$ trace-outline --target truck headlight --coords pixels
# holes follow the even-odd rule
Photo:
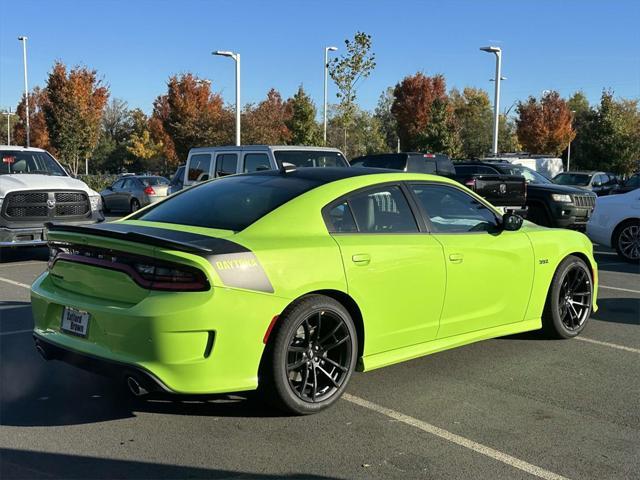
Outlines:
[[[558,202],[571,203],[572,199],[570,195],[566,194],[552,194],[551,196],[554,201]]]
[[[91,196],[89,197],[91,209],[93,211],[97,211],[101,210],[102,206],[101,202],[101,198],[98,194],[98,196]]]

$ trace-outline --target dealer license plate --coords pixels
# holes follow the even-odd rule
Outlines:
[[[61,330],[67,333],[83,337],[87,336],[90,314],[87,312],[68,307],[63,308],[61,324]]]

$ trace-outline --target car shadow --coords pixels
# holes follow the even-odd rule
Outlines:
[[[4,448],[0,448],[0,478],[7,479],[27,478],[31,479],[48,478],[78,478],[95,480],[119,478],[140,479],[224,479],[232,478],[253,479],[293,479],[328,480],[336,477],[302,474],[281,474],[275,475],[237,471],[173,465],[148,462],[41,452]]]
[[[0,248],[0,264],[6,264],[29,261],[48,261],[49,252],[48,247],[44,246],[42,247],[20,247]]]
[[[598,298],[599,311],[592,314],[591,318],[595,320],[612,323],[616,323],[632,325],[640,325],[640,298]]]

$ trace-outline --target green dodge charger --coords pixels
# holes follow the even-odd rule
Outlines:
[[[87,226],[47,225],[50,254],[48,269],[32,285],[35,344],[42,356],[122,378],[136,396],[159,390],[189,395],[260,390],[275,406],[296,414],[314,413],[334,403],[345,389],[354,370],[366,371],[485,339],[539,329],[554,337],[569,338],[580,334],[596,306],[597,270],[590,241],[579,232],[539,227],[512,214],[503,215],[471,191],[446,178],[422,174],[390,173],[362,168],[322,168],[257,172],[213,180],[188,189],[115,223]]]

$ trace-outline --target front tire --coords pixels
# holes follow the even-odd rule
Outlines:
[[[330,406],[337,401],[344,391],[355,368],[357,357],[357,335],[354,323],[349,313],[342,304],[329,297],[314,294],[306,296],[290,307],[280,316],[278,328],[273,333],[274,337],[267,348],[266,362],[261,381],[261,387],[268,399],[276,408],[293,414],[304,415],[318,412]]]
[[[623,260],[632,263],[638,263],[640,260],[640,220],[628,220],[616,228],[613,236],[612,243],[618,254]]]
[[[105,201],[104,197],[101,197],[102,207],[103,212],[105,213],[109,213],[110,211],[110,209],[108,207],[106,202]]]
[[[591,271],[585,262],[579,257],[571,255],[562,260],[553,277],[549,291],[542,319],[544,333],[554,338],[572,338],[578,335],[585,327],[592,311],[593,283]]]

